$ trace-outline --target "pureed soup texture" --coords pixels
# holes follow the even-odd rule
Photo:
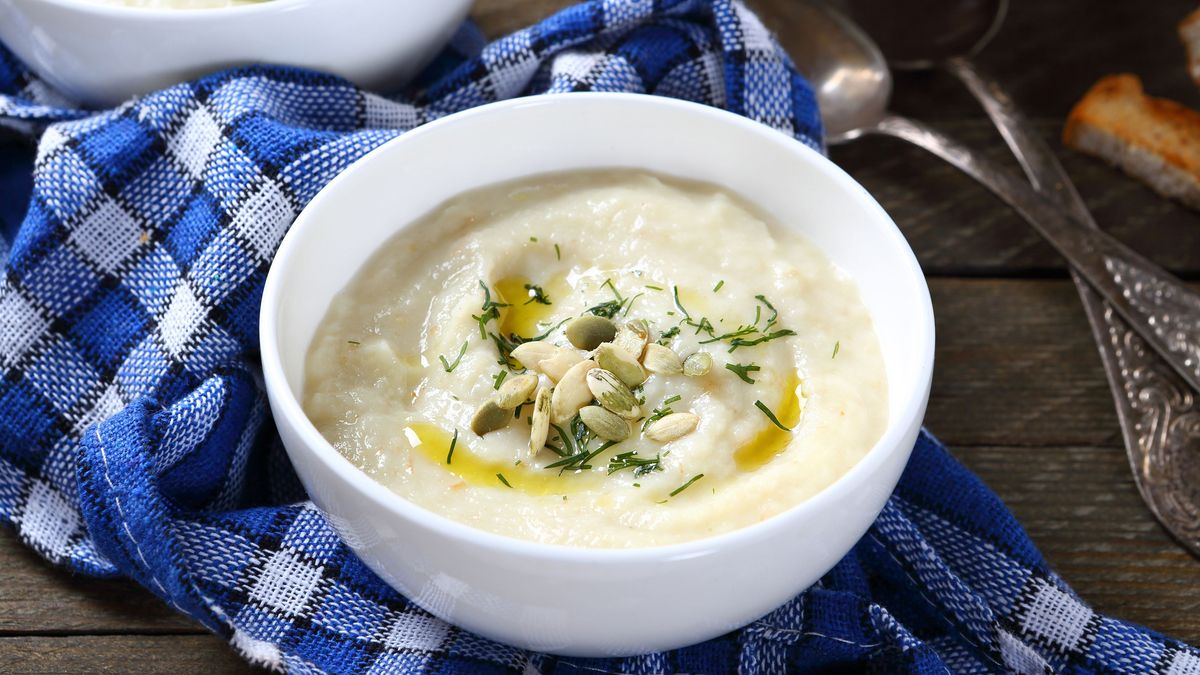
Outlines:
[[[481,529],[540,542],[591,547],[635,547],[678,543],[740,528],[778,514],[819,492],[852,467],[879,439],[887,422],[886,374],[872,322],[853,282],[802,237],[765,221],[756,211],[721,189],[629,171],[566,173],[496,186],[460,196],[388,241],[334,300],[307,354],[304,410],[327,440],[375,480],[425,508]]]

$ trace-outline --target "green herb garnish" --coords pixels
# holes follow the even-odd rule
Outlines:
[[[538,240],[539,239],[535,236],[530,236],[529,240],[536,243]]]
[[[670,493],[669,492],[668,498],[673,497],[677,495],[689,487],[693,484],[700,479],[704,477],[704,474],[697,474],[685,483]]]
[[[448,373],[452,372],[459,364],[464,355],[468,345],[467,341],[464,341],[456,358],[453,363],[448,362],[448,361],[444,355],[439,355],[439,358],[443,366],[444,370]]]
[[[840,340],[835,343],[835,345],[831,358],[836,358],[840,350]]]
[[[772,411],[764,404],[759,400],[755,400],[755,406],[763,412],[773,424],[782,430],[791,432],[792,429],[783,425]]]
[[[567,470],[576,471],[589,470],[593,468],[588,462],[612,446],[616,445],[616,441],[608,441],[593,450],[588,447],[595,437],[577,414],[570,422],[571,433],[556,424],[551,424],[559,438],[562,448],[546,445],[563,458],[543,467],[547,469],[559,469],[560,475]]]
[[[358,346],[362,343],[356,340],[347,340],[347,344]]]
[[[543,333],[530,337],[525,337],[510,333],[506,338],[494,332],[489,332],[485,335],[492,340],[496,347],[498,354],[498,364],[507,368],[520,371],[520,365],[511,360],[511,353],[519,344],[543,340],[569,320],[569,317],[545,329]]]
[[[498,390],[505,379],[509,371],[501,369],[494,378],[494,384],[493,386],[494,390]]]
[[[546,295],[541,287],[531,284],[525,284],[524,287],[526,291],[532,293],[531,297],[524,304],[526,305],[535,302],[545,305],[552,305],[550,298]]]
[[[679,290],[677,285],[673,285],[673,291],[674,301],[675,305],[686,318],[690,319],[690,314],[682,305],[679,298]]]
[[[760,294],[755,296],[756,299],[763,303],[766,307],[772,311],[772,316],[767,321],[765,328],[769,328],[777,322],[778,312],[770,302],[764,297],[766,296]]]
[[[561,261],[561,251],[559,245],[560,244],[555,243],[554,246],[556,254],[556,258]]]
[[[480,339],[485,340],[488,338],[486,326],[490,321],[499,319],[500,309],[511,305],[504,303],[493,302],[490,290],[486,284],[480,279],[477,284],[483,289],[484,295],[484,300],[481,307],[481,315],[471,315],[478,323],[480,334]]]
[[[611,279],[606,279],[601,287],[609,287],[614,295],[615,299],[596,305],[585,310],[585,313],[589,313],[611,319],[615,317],[625,306],[630,300],[624,298],[616,288]]]
[[[610,475],[626,469],[634,468],[633,475],[639,477],[655,471],[662,471],[661,456],[657,454],[654,458],[644,457],[639,457],[635,451],[617,454],[609,460],[608,473]],[[634,482],[635,487],[640,485]]]
[[[754,384],[756,381],[749,376],[750,372],[758,371],[762,370],[759,366],[753,363],[742,365],[743,364],[726,363],[725,368],[735,373],[740,378],[747,383]]]
[[[696,334],[706,333],[709,337],[700,341],[700,345],[725,341],[730,345],[728,351],[732,352],[741,347],[748,347],[796,334],[793,330],[785,329],[768,332],[778,321],[778,312],[766,297],[762,294],[754,296],[759,303],[755,305],[755,317],[750,324],[741,325],[737,329],[716,335],[715,326],[704,316],[698,322],[689,316],[682,322],[696,328]],[[764,305],[772,313],[760,328]],[[718,283],[714,293],[722,284]]]
[[[681,400],[681,396],[677,395],[672,395],[661,402],[659,406],[652,410],[650,415],[646,418],[640,430],[645,431],[650,424],[672,413],[671,403],[672,404]]]
[[[713,291],[715,293],[719,291],[725,283],[724,280],[719,280],[717,284],[714,286]]]
[[[632,308],[635,301],[644,295],[644,293],[639,293],[629,298],[627,302],[623,313],[622,314],[623,316],[627,316]]]
[[[751,340],[747,340],[739,337],[730,341],[730,349],[727,351],[731,353],[740,347],[745,347],[752,346],[770,341],[779,338],[796,335],[795,331],[788,329],[783,329],[769,334],[765,334],[757,338]]]
[[[673,326],[662,334],[657,341],[660,345],[665,345],[669,341],[680,333],[680,329],[679,326]]]
[[[659,286],[648,284],[647,284],[643,287],[656,291],[663,291],[664,289],[665,288]]]
[[[446,460],[446,463],[449,465],[452,461],[452,457],[456,446],[459,430],[455,428],[454,434],[450,445]]]
[[[512,487],[511,485],[502,473],[497,473],[496,476],[502,484],[511,489]]]

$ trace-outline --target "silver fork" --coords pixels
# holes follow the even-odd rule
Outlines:
[[[1194,554],[1200,555],[1200,398],[1178,373],[1158,356],[1108,302],[1099,297],[1074,268],[1071,273],[1093,330],[1114,398],[1127,453],[1138,490],[1151,511],[1173,537]],[[962,82],[981,103],[1021,165],[1032,184],[1042,194],[1055,201],[1079,221],[1095,228],[1096,224],[1066,172],[1047,143],[1036,134],[1003,88],[964,57],[948,59],[943,65]],[[1139,279],[1128,272],[1125,295],[1132,301],[1159,306],[1154,319],[1167,327],[1177,320],[1169,297],[1149,279]]]

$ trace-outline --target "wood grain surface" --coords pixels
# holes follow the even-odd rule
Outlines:
[[[1200,644],[1200,563],[1175,545],[1144,509],[1131,479],[1107,385],[1086,321],[1061,259],[989,193],[920,151],[889,139],[870,139],[833,149],[830,155],[873,193],[902,227],[930,278],[938,329],[937,363],[927,425],[1007,503],[1058,572],[1097,610],[1135,621],[1182,640]],[[210,673],[250,671],[222,642],[131,583],[77,578],[46,565],[4,531],[0,541],[0,672],[89,672]],[[1196,6],[1195,1],[1115,2],[1013,0],[1005,26],[977,61],[1004,83],[1056,149],[1062,120],[1072,104],[1099,76],[1114,72],[1137,72],[1150,93],[1200,107],[1200,91],[1188,80],[1173,25]],[[1187,279],[1200,280],[1200,216],[1164,200],[1101,163],[1063,150],[1059,154],[1102,227]],[[894,104],[897,110],[929,121],[1016,168],[987,119],[954,81],[939,73],[898,74]],[[571,3],[567,0],[479,0],[474,17],[490,36],[504,34]],[[791,0],[749,0],[785,45],[804,39],[792,17]]]

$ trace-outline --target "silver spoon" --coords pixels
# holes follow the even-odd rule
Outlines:
[[[798,3],[795,9],[808,39],[799,43],[792,56],[816,92],[829,143],[843,143],[872,133],[904,139],[939,156],[992,190],[1034,226],[1087,280],[1192,387],[1200,390],[1200,296],[1150,261],[1107,234],[1082,223],[1035,190],[1020,177],[996,165],[956,141],[919,122],[887,112],[892,78],[881,53],[861,30],[828,6]]]
[[[1165,361],[1147,347],[1131,327],[1072,270],[1072,275],[1089,319],[1113,394],[1130,464],[1140,493],[1153,514],[1178,541],[1195,554],[1200,555],[1200,497],[1191,478],[1200,473],[1200,398]],[[898,69],[942,68],[957,77],[981,103],[1036,188],[1085,225],[1098,227],[1050,146],[1033,130],[1006,91],[971,61],[997,31],[1007,10],[1007,0],[891,0],[885,21],[877,0],[848,0],[849,13],[876,39],[890,63]]]

